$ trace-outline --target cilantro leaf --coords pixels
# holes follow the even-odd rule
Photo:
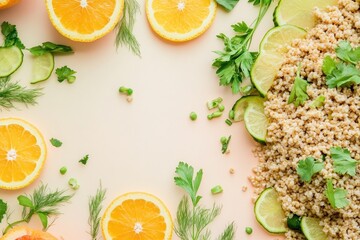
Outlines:
[[[64,66],[60,68],[57,68],[55,72],[58,78],[59,83],[60,82],[62,82],[67,79],[68,83],[72,83],[76,80],[76,76],[74,76],[75,72],[76,74],[77,72],[73,70],[66,66]]]
[[[4,21],[1,25],[1,32],[5,38],[4,47],[16,46],[21,49],[24,49],[25,47],[24,45],[18,37],[18,33],[15,25],[9,24],[11,23]]]
[[[184,189],[189,195],[191,199],[194,206],[195,208],[198,203],[202,197],[197,195],[197,192],[199,188],[202,178],[203,172],[201,168],[196,174],[195,179],[194,176],[194,168],[186,163],[182,162],[180,162],[176,169],[175,173],[178,175],[174,178],[174,180],[176,185]]]
[[[316,160],[312,157],[308,157],[304,160],[300,160],[298,163],[297,170],[297,172],[303,182],[304,181],[310,183],[312,176],[317,173],[321,171],[324,167],[324,163],[315,161]]]
[[[330,203],[333,208],[343,208],[349,205],[349,200],[345,197],[347,196],[347,192],[345,189],[339,188],[335,188],[334,190],[334,187],[332,183],[332,179],[327,179],[327,187],[325,191],[325,194],[328,199]]]
[[[325,104],[325,100],[326,100],[325,96],[321,95],[319,96],[310,104],[310,108],[317,108],[321,107]]]
[[[356,172],[356,167],[358,163],[355,159],[352,159],[350,153],[348,149],[343,149],[339,147],[332,147],[330,150],[331,158],[333,159],[334,163],[334,170],[336,173],[343,174],[348,174],[351,176],[355,176]]]
[[[326,75],[326,84],[327,84],[329,88],[342,87],[348,87],[351,85],[356,84],[360,84],[360,69],[356,68],[356,66],[351,64],[347,64],[343,62],[336,62],[336,66],[335,67],[331,72],[331,73]]]
[[[269,5],[271,4],[273,0],[248,0],[248,2],[253,4],[255,6],[261,4],[265,5]]]
[[[234,8],[239,1],[240,0],[216,0],[217,3],[222,6],[225,10],[230,11]]]
[[[81,164],[86,165],[89,159],[89,155],[88,154],[86,155],[80,160],[79,159],[79,163],[83,163]]]
[[[308,82],[300,77],[300,68],[301,66],[299,65],[297,73],[297,75],[295,78],[294,84],[292,89],[288,100],[288,104],[293,103],[297,107],[300,105],[304,104],[305,101],[309,99],[309,97],[307,94],[307,87],[309,84]]]
[[[62,142],[60,140],[53,138],[50,139],[51,144],[55,147],[61,147],[62,146]]]
[[[42,55],[48,52],[55,54],[58,53],[73,53],[73,49],[69,46],[58,44],[57,44],[50,42],[45,42],[40,45],[30,48],[29,50],[33,55],[38,56]]]
[[[322,71],[327,75],[331,75],[331,73],[332,73],[335,68],[336,70],[336,61],[329,56],[325,56],[324,60],[323,58],[323,62]]]
[[[0,223],[1,223],[3,218],[5,215],[7,211],[7,203],[5,202],[1,199],[0,200]]]
[[[355,65],[360,61],[360,47],[353,49],[348,41],[340,41],[337,48],[335,49],[337,56],[337,57],[346,62],[351,63]]]

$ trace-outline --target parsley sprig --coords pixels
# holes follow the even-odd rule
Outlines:
[[[356,172],[356,167],[359,162],[352,158],[348,149],[344,149],[340,147],[332,147],[330,150],[331,158],[333,159],[334,163],[334,170],[336,173],[343,174],[347,174],[351,176],[355,176]]]
[[[202,197],[198,195],[198,192],[203,174],[203,172],[201,168],[194,177],[194,168],[181,161],[175,171],[177,175],[174,179],[176,185],[184,189],[191,199],[191,205],[188,197],[184,196],[178,205],[176,222],[175,223],[175,234],[182,240],[200,240],[210,239],[211,233],[207,226],[221,213],[221,207],[214,204],[210,209],[202,207],[198,203]],[[218,239],[223,240],[230,240],[234,239],[235,231],[235,227],[234,223],[230,223],[226,228],[222,234],[220,235]]]
[[[297,108],[299,105],[303,105],[305,102],[305,101],[309,99],[309,97],[307,93],[307,86],[310,84],[300,76],[301,64],[299,64],[297,72],[293,86],[288,100],[288,104],[293,103]]]
[[[24,49],[25,47],[24,45],[18,36],[18,33],[15,25],[9,24],[11,23],[4,21],[6,22],[2,22],[1,27],[1,32],[3,35],[5,39],[4,42],[4,47],[16,46],[17,47],[21,49]]]
[[[234,37],[230,38],[223,34],[216,35],[218,38],[223,40],[225,47],[223,51],[215,51],[215,53],[219,55],[214,61],[212,65],[217,69],[216,73],[218,76],[220,85],[225,86],[229,86],[232,88],[232,92],[235,94],[240,92],[240,85],[243,81],[245,79],[250,77],[250,72],[252,65],[253,65],[258,54],[257,52],[251,52],[249,49],[254,34],[261,21],[270,7],[272,0],[249,0],[252,4],[260,6],[257,18],[251,26],[248,26],[244,21],[231,26],[237,34]]]

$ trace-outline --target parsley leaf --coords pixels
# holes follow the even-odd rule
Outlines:
[[[0,200],[0,223],[1,223],[3,218],[7,211],[7,203],[2,200],[1,198]]]
[[[325,98],[326,100],[325,96],[321,95],[319,96],[310,104],[310,108],[317,108],[322,107],[325,103]]]
[[[315,161],[316,160],[312,157],[308,157],[304,160],[300,160],[298,163],[297,170],[298,175],[300,176],[302,181],[304,181],[308,183],[310,183],[312,176],[317,173],[321,171],[324,167],[324,163]]]
[[[61,147],[62,146],[62,142],[60,140],[53,138],[50,139],[51,144],[55,147]]]
[[[21,49],[24,49],[25,47],[24,45],[18,37],[18,33],[15,25],[9,24],[11,23],[4,21],[1,25],[1,32],[5,38],[4,47],[16,46]]]
[[[216,0],[216,2],[224,8],[226,9],[224,10],[230,11],[234,8],[239,1],[240,0]]]
[[[66,66],[64,66],[60,68],[57,68],[55,72],[57,76],[59,82],[62,82],[67,79],[68,83],[72,83],[76,80],[76,76],[74,76],[75,72],[76,74],[77,72],[73,70]]]
[[[88,154],[86,155],[80,160],[79,159],[79,163],[83,163],[81,164],[86,165],[89,159],[89,155]]]
[[[339,188],[334,188],[333,184],[332,183],[332,179],[327,179],[327,187],[325,191],[325,194],[328,199],[330,203],[333,208],[343,208],[349,205],[349,200],[346,198],[347,192],[345,189]]]
[[[193,180],[194,171],[193,167],[188,165],[187,163],[180,162],[178,166],[175,171],[178,176],[174,177],[175,183],[178,186],[184,189],[189,195],[191,199],[194,206],[196,206],[202,197],[197,195],[197,192],[199,188],[202,178],[203,172],[201,168],[196,174],[196,176]]]
[[[307,94],[307,87],[309,84],[308,82],[300,77],[300,70],[301,66],[300,63],[297,71],[297,75],[295,78],[294,84],[292,89],[288,100],[288,104],[293,103],[297,107],[300,105],[304,104],[305,101],[309,99],[309,97]]]
[[[50,42],[45,42],[40,45],[30,48],[29,50],[33,55],[38,56],[42,55],[48,52],[55,54],[58,53],[73,53],[73,49],[69,46],[58,44],[57,44]]]
[[[331,158],[333,159],[334,163],[334,170],[336,173],[343,174],[348,174],[351,176],[355,176],[356,172],[356,167],[358,163],[355,159],[352,159],[350,153],[348,149],[343,149],[339,147],[332,147],[330,150]]]
[[[354,49],[351,46],[349,42],[345,41],[340,41],[337,48],[335,49],[337,56],[337,57],[346,62],[351,63],[355,65],[360,61],[360,47],[358,47]]]

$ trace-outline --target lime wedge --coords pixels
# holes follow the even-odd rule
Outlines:
[[[248,105],[248,106],[245,110],[244,114],[244,118],[245,126],[250,135],[257,141],[261,143],[265,143],[266,141],[266,137],[268,124],[268,120],[264,112],[264,101],[255,101]]]
[[[39,56],[34,56],[33,65],[33,75],[31,83],[34,84],[48,79],[50,76],[54,68],[54,59],[53,54],[49,52]]]
[[[266,188],[260,195],[256,201],[255,206],[255,216],[257,220],[268,232],[273,233],[283,233],[287,232],[287,229],[285,221],[285,214],[278,199],[278,195],[274,188]]]
[[[10,75],[18,69],[21,65],[23,61],[23,54],[21,50],[17,47],[16,46],[13,46],[9,47],[0,47],[0,77],[5,77]]]
[[[335,5],[337,4],[337,0],[281,0],[276,8],[274,12],[274,22],[276,26],[279,25],[290,24],[301,27],[308,30],[314,27],[316,23],[316,19],[313,13],[315,7],[318,7],[320,9],[324,9],[328,6]]]
[[[260,47],[260,53],[251,70],[251,80],[254,85],[262,96],[266,96],[267,92],[271,87],[280,67],[284,61],[284,57],[288,47],[294,39],[300,38],[304,38],[306,36],[306,32],[304,29],[300,28],[290,25],[284,25],[282,26],[273,28],[268,31],[261,42]]]
[[[264,104],[262,103],[266,100],[262,97],[258,96],[244,96],[235,102],[235,103],[232,109],[234,112],[234,121],[242,121],[244,118],[244,114],[247,107],[252,104]]]
[[[301,229],[307,239],[308,240],[327,240],[328,238],[326,235],[323,231],[323,227],[321,226],[320,225],[320,219],[316,218],[308,217],[303,217],[301,221]]]

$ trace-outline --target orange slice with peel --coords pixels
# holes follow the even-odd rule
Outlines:
[[[0,0],[0,10],[3,9],[11,7],[19,2],[19,0]]]
[[[182,42],[191,40],[201,35],[211,26],[216,14],[217,5],[215,0],[146,0],[146,12],[147,18],[153,30],[160,36],[168,40],[176,42]]]
[[[49,233],[41,231],[42,230],[35,230],[30,228],[26,226],[17,226],[7,232],[4,236],[0,238],[0,240],[57,240],[57,238],[56,238]]]
[[[46,0],[47,9],[49,17],[54,27],[64,36],[72,40],[82,42],[92,42],[104,36],[112,30],[113,30],[116,25],[119,21],[123,11],[124,4],[124,0]]]
[[[111,203],[106,210],[102,219],[101,225],[104,239],[107,240],[119,239],[126,240],[170,240],[172,236],[173,222],[169,211],[162,201],[153,195],[142,192],[132,192],[120,196]]]
[[[34,181],[38,176],[43,167],[46,157],[46,147],[44,139],[38,129],[26,121],[14,118],[6,118],[4,119],[0,119],[0,188],[5,189],[17,189],[25,187]]]

